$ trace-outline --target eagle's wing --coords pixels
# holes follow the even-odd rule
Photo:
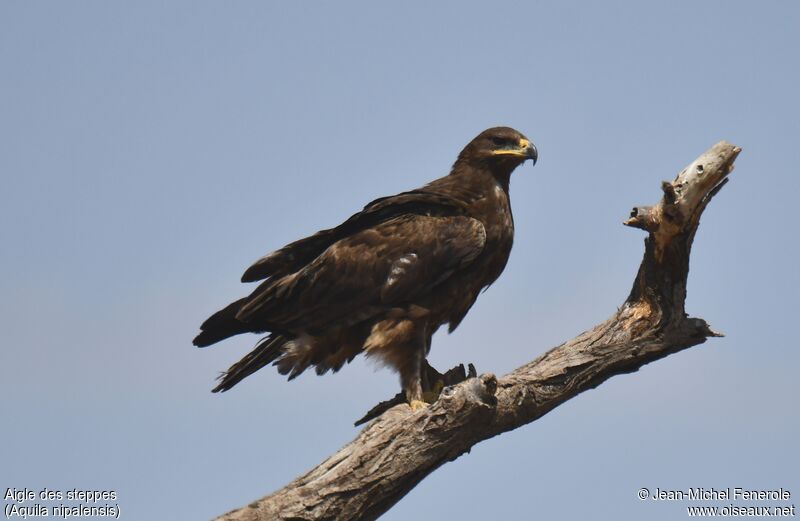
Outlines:
[[[394,196],[377,199],[366,205],[362,211],[355,214],[337,227],[320,231],[309,237],[293,242],[282,248],[261,258],[246,270],[241,278],[242,282],[252,282],[270,277],[277,278],[293,273],[312,261],[327,248],[336,242],[353,234],[396,217],[407,214],[444,216],[463,214],[463,202],[444,194],[421,189],[402,193]]]
[[[314,333],[363,321],[387,309],[407,304],[431,291],[445,279],[474,260],[483,250],[486,237],[484,226],[480,221],[466,216],[433,216],[410,214],[393,218],[335,241],[312,261],[299,270],[281,278],[266,281],[249,297],[235,317],[242,322],[273,331]]]

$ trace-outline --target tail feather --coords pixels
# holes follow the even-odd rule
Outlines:
[[[233,365],[224,373],[219,377],[220,383],[211,391],[215,393],[227,391],[248,376],[279,358],[283,353],[283,346],[287,340],[284,336],[280,335],[275,336],[269,335],[260,341],[253,350],[238,362]]]
[[[235,318],[241,307],[246,303],[247,297],[236,301],[230,304],[223,309],[215,313],[204,322],[201,326],[201,332],[193,341],[194,345],[200,347],[206,347],[229,337],[243,333],[252,331],[251,327]]]

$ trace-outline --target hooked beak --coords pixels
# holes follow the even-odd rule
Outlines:
[[[522,139],[520,144],[522,148],[524,144],[524,151],[525,157],[531,159],[534,166],[538,159],[538,151],[534,144],[526,139]]]

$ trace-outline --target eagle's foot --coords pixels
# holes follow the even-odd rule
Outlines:
[[[408,403],[413,412],[423,408],[428,407],[428,403],[425,402],[420,400],[412,400]]]
[[[443,379],[438,379],[430,390],[423,392],[423,400],[430,404],[434,403],[438,398],[442,391],[445,386]]]
[[[444,373],[440,373],[435,369],[425,362],[426,377],[428,382],[442,380],[445,387],[455,385],[469,378],[476,377],[477,372],[473,365],[470,363],[467,370],[462,364],[451,369]],[[403,390],[391,398],[381,402],[375,406],[360,419],[354,423],[357,426],[364,424],[369,421],[378,417],[385,412],[395,406],[403,404],[409,404],[415,398],[421,400],[422,396],[416,397],[409,397]],[[438,386],[434,383],[434,387]]]

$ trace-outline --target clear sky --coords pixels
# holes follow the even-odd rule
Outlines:
[[[383,519],[683,519],[687,502],[641,502],[638,488],[787,488],[800,499],[797,311],[797,198],[800,127],[800,8],[796,2],[408,2],[400,3],[6,1],[0,4],[0,305],[1,487],[115,489],[124,519],[205,520],[281,487],[356,436],[352,421],[400,387],[394,374],[358,360],[334,376],[305,375],[290,383],[270,368],[223,395],[210,394],[215,376],[251,348],[257,337],[240,337],[201,351],[190,343],[205,316],[249,290],[237,280],[252,260],[288,242],[341,221],[373,198],[413,188],[446,173],[462,146],[487,126],[512,125],[538,145],[540,164],[518,169],[511,182],[517,237],[508,267],[453,335],[436,335],[430,360],[440,369],[471,360],[480,370],[503,374],[608,317],[626,297],[640,261],[644,234],[621,225],[632,206],[657,202],[661,179],[669,179],[706,148],[724,138],[744,148],[730,182],[707,209],[692,252],[687,309],[727,335],[605,383],[530,425],[476,446],[472,452],[434,472]]]

